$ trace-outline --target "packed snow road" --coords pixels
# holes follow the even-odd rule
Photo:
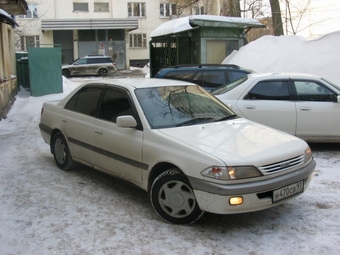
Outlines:
[[[264,211],[235,215],[219,215],[207,214],[197,223],[187,226],[179,226],[166,223],[159,218],[154,211],[145,192],[120,180],[81,165],[72,171],[65,172],[58,169],[47,144],[43,142],[38,127],[42,102],[61,98],[75,85],[65,82],[64,87],[64,94],[50,95],[38,98],[30,97],[28,92],[20,91],[15,103],[7,117],[0,122],[0,195],[1,199],[0,210],[0,255],[33,254],[37,255],[56,254],[135,254],[139,255],[170,254],[194,255],[199,254],[321,254],[335,255],[340,253],[340,144],[311,144],[317,164],[315,175],[309,188],[305,194],[277,207]]]

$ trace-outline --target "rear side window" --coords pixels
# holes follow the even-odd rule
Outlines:
[[[245,98],[245,99],[260,100],[289,100],[290,98],[288,84],[289,86],[288,81],[263,81],[259,82],[253,87]]]
[[[202,71],[202,86],[206,88],[215,88],[219,87],[224,84],[226,84],[225,73],[225,71]]]
[[[173,79],[181,80],[185,81],[189,81],[191,80],[194,73],[193,71],[177,71],[175,72],[170,72],[164,75],[164,78]]]
[[[65,108],[69,110],[75,111],[84,114],[92,116],[95,116],[98,104],[98,101],[101,94],[102,90],[101,88],[97,88],[89,87],[91,88],[87,88],[83,89],[73,96],[67,104]]]
[[[88,62],[89,64],[104,63],[112,63],[111,59],[109,58],[88,58]]]
[[[237,71],[228,71],[229,80],[228,83],[235,81],[247,75],[248,74],[247,72]]]

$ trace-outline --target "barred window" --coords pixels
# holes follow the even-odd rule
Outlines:
[[[31,47],[39,47],[40,45],[40,40],[39,36],[22,36],[21,39],[21,49],[22,51],[26,51]]]
[[[160,3],[160,17],[169,17],[173,15],[177,15],[177,5],[175,4]]]
[[[130,34],[130,40],[129,42],[130,48],[146,48],[147,46],[146,34]]]
[[[94,3],[94,12],[109,12],[109,3]]]
[[[146,15],[145,8],[146,4],[144,3],[128,3],[128,16],[131,17],[145,17]]]

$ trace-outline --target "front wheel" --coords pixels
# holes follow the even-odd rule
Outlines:
[[[59,132],[54,135],[52,142],[52,149],[54,157],[56,163],[59,168],[66,171],[71,169],[73,165],[73,162],[70,151],[65,138],[61,132]]]
[[[151,202],[156,212],[165,220],[172,223],[179,224],[189,224],[194,222],[198,220],[203,214],[198,205],[193,191],[185,175],[181,174],[177,169],[171,169],[164,172],[157,177],[152,184],[150,192],[150,196]]]
[[[103,76],[107,76],[108,72],[108,70],[103,68],[102,68],[98,70],[98,75]]]

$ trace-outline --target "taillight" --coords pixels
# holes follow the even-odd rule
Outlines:
[[[41,116],[43,114],[44,108],[42,108],[41,111]]]

